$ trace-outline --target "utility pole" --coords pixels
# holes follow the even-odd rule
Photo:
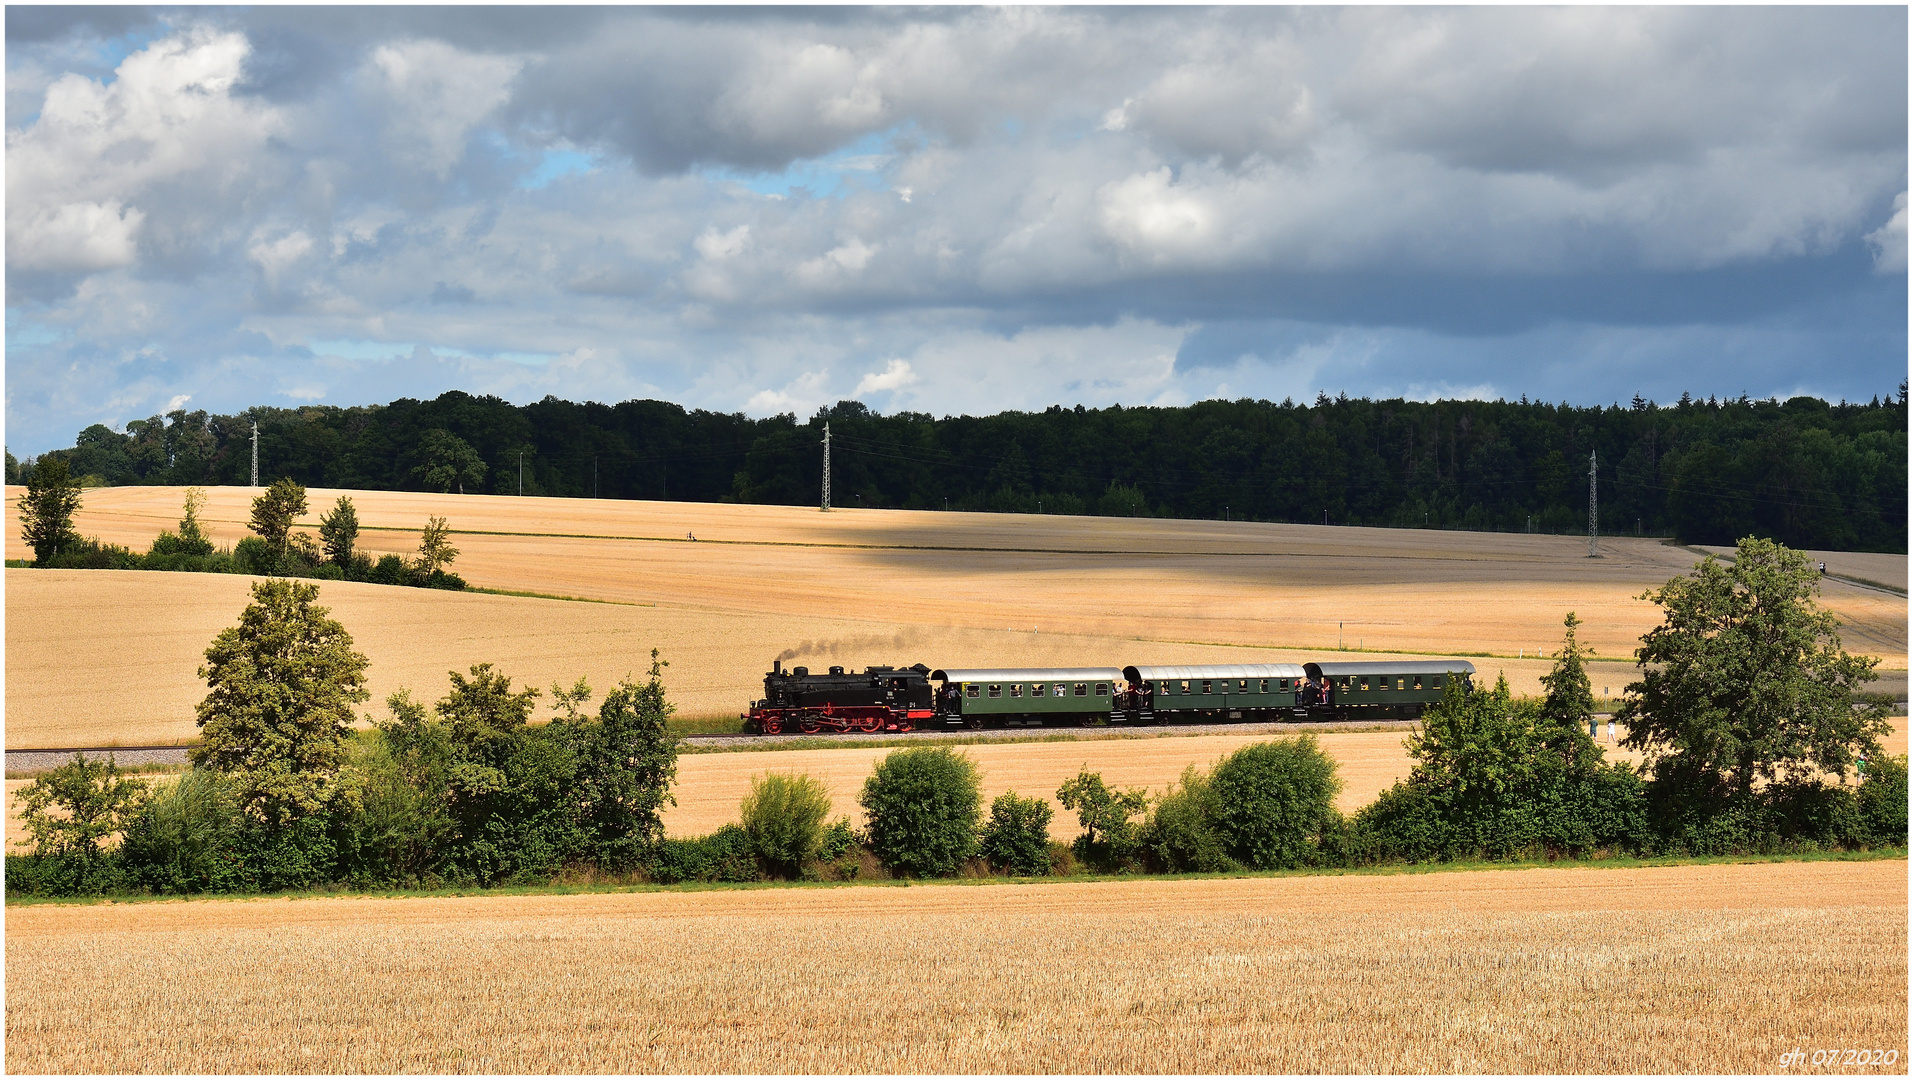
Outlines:
[[[250,487],[259,487],[258,444],[258,427],[255,419],[252,423],[251,446],[251,464]]]
[[[1589,488],[1588,547],[1588,558],[1598,557],[1597,543],[1598,539],[1598,521],[1597,452],[1591,450],[1590,457]]]
[[[828,422],[824,426],[823,451],[822,493],[821,510],[827,513],[830,509],[831,483],[830,466],[830,428]]]

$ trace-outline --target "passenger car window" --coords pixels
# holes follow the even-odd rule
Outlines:
[[[1096,697],[1109,696],[1109,685],[1105,683],[1096,683]]]
[[[979,696],[980,692],[980,686],[976,684],[968,684],[965,688],[968,697],[975,698]]]
[[[1074,687],[1074,696],[1087,696],[1087,685],[1083,683],[1076,683]]]
[[[1023,696],[1023,684],[1011,684],[1010,691],[1011,698],[1019,698]]]
[[[993,698],[1000,698],[1002,695],[1000,684],[990,684],[988,687],[988,697]]]

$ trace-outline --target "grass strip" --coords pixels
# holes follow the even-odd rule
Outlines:
[[[1085,874],[1032,877],[989,876],[924,879],[891,878],[830,882],[689,882],[670,885],[622,882],[581,882],[473,888],[363,890],[342,887],[268,893],[230,893],[159,896],[132,894],[98,897],[47,897],[7,895],[6,906],[142,904],[218,901],[240,902],[264,899],[381,899],[754,891],[804,889],[898,888],[933,886],[1069,885],[1110,882],[1269,879],[1325,877],[1376,877],[1573,867],[1594,870],[1693,866],[1823,862],[1862,862],[1904,860],[1909,856],[1906,847],[1861,851],[1763,855],[1639,857],[1621,856],[1597,859],[1544,859],[1391,864],[1369,867],[1170,874]]]
[[[467,535],[598,540],[657,543],[859,550],[1084,555],[1221,558],[1274,558],[1357,559],[1387,561],[1409,560],[1471,563],[1508,561],[1504,556],[1495,558],[1433,555],[1368,554],[1337,552],[1160,550],[1150,549],[1090,549],[961,545],[872,544],[865,543],[681,538],[676,537],[497,530],[449,529],[451,535]],[[418,528],[361,525],[361,531],[420,532]]]
[[[474,586],[468,584],[462,592],[574,602],[653,608],[657,604],[528,591]]]

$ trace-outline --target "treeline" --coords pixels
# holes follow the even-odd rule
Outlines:
[[[622,681],[591,716],[587,684],[552,685],[550,722],[532,725],[539,694],[483,663],[451,678],[447,694],[429,707],[399,691],[372,732],[349,731],[367,663],[306,583],[276,580],[256,584],[253,603],[208,649],[193,771],[156,789],[106,763],[78,758],[17,792],[34,852],[7,856],[7,890],[21,894],[258,891],[326,885],[435,887],[595,879],[656,882],[1113,873],[1226,872],[1461,860],[1903,849],[1907,842],[1907,761],[1882,754],[1886,710],[1853,700],[1875,663],[1839,650],[1831,618],[1810,601],[1815,575],[1798,552],[1747,539],[1730,567],[1711,557],[1655,594],[1666,616],[1637,653],[1644,671],[1618,714],[1646,767],[1610,762],[1592,737],[1594,701],[1572,613],[1541,700],[1515,700],[1505,684],[1449,693],[1407,740],[1412,772],[1353,816],[1336,809],[1337,765],[1308,735],[1245,746],[1205,770],[1192,766],[1163,793],[1114,788],[1086,768],[1055,792],[1082,830],[1070,845],[1050,841],[1050,802],[1006,791],[984,810],[976,763],[952,747],[910,747],[881,758],[859,793],[865,828],[836,819],[824,784],[798,772],[756,776],[736,822],[702,838],[665,839],[662,824],[678,752],[655,650],[646,682]]]
[[[1688,543],[1728,544],[1749,534],[1800,547],[1904,552],[1907,515],[1907,389],[1903,382],[1895,397],[1835,405],[1816,398],[1701,400],[1582,408],[1523,400],[1419,402],[1319,397],[1315,402],[1211,401],[1183,407],[1064,408],[938,419],[923,413],[874,414],[858,401],[843,401],[801,423],[791,414],[755,419],[646,400],[609,405],[546,399],[523,407],[460,392],[366,407],[255,408],[236,416],[179,411],[128,424],[124,434],[95,424],[62,451],[74,474],[102,484],[246,484],[250,477],[252,423],[258,422],[261,476],[288,476],[310,486],[804,505],[820,500],[823,425],[832,435],[833,502],[842,506],[1209,518],[1382,526],[1577,533],[1586,529],[1590,453],[1595,454],[1602,533],[1672,535]]]
[[[359,525],[351,497],[342,495],[318,520],[318,539],[294,529],[308,508],[305,487],[290,479],[277,480],[253,501],[249,525],[254,534],[231,546],[215,547],[197,517],[208,497],[203,487],[187,486],[177,530],[162,529],[144,553],[75,532],[74,516],[83,504],[83,490],[69,474],[66,460],[47,455],[21,471],[26,490],[17,502],[24,543],[34,552],[33,560],[9,560],[7,565],[51,569],[96,569],[239,574],[336,580],[454,590],[466,588],[463,578],[447,569],[460,552],[449,541],[449,522],[441,516],[428,517],[415,558],[388,553],[376,561],[356,547]]]

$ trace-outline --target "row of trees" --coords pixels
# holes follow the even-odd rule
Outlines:
[[[1608,762],[1592,737],[1594,701],[1572,613],[1542,700],[1516,700],[1506,685],[1449,693],[1407,740],[1411,774],[1351,817],[1336,811],[1337,767],[1310,735],[1246,746],[1206,770],[1192,767],[1162,795],[1112,787],[1086,768],[1055,793],[1083,830],[1068,847],[1049,843],[1050,803],[1005,792],[984,813],[976,764],[948,746],[901,749],[880,761],[860,793],[865,829],[826,820],[831,803],[823,784],[797,773],[758,777],[736,824],[702,839],[664,839],[661,821],[678,754],[655,650],[647,682],[622,681],[589,716],[590,686],[553,684],[550,722],[532,725],[539,693],[482,664],[451,676],[448,692],[429,708],[399,691],[371,732],[352,734],[353,706],[363,701],[366,659],[304,581],[261,581],[241,618],[208,648],[193,772],[157,790],[82,756],[20,792],[37,854],[8,860],[8,887],[30,892],[262,890],[342,881],[353,886],[530,883],[568,872],[615,873],[657,881],[987,873],[1042,875],[1083,865],[1106,872],[1218,871],[1564,855],[1755,852],[1904,846],[1907,841],[1906,759],[1882,756],[1886,709],[1853,701],[1875,663],[1841,651],[1833,623],[1812,600],[1817,576],[1799,553],[1749,538],[1731,566],[1712,558],[1650,595],[1666,615],[1636,653],[1643,670],[1619,713],[1647,767]]]
[[[1895,395],[1861,404],[1712,398],[1585,408],[1526,401],[1402,401],[1318,397],[1315,402],[1211,401],[1184,407],[1051,408],[1045,412],[935,418],[918,412],[879,416],[857,401],[842,401],[801,423],[790,413],[758,420],[646,400],[607,405],[547,399],[524,407],[462,393],[362,407],[254,408],[234,417],[180,411],[129,424],[123,433],[95,424],[58,455],[79,475],[109,484],[241,484],[250,468],[251,424],[259,424],[262,467],[315,486],[808,505],[819,500],[822,427],[832,426],[834,501],[849,506],[1241,519],[1387,526],[1576,532],[1585,528],[1590,453],[1597,454],[1602,531],[1676,536],[1689,543],[1726,543],[1753,533],[1801,547],[1906,551],[1907,413],[1905,383]]]
[[[65,460],[49,456],[36,461],[24,478],[26,489],[18,501],[23,541],[34,553],[33,565],[41,568],[146,570],[235,573],[354,581],[462,590],[466,582],[447,568],[457,557],[446,518],[429,516],[415,558],[388,553],[376,561],[357,547],[359,524],[352,498],[343,495],[318,521],[317,538],[295,528],[308,510],[305,487],[287,477],[274,483],[252,502],[249,526],[254,534],[231,547],[216,549],[198,517],[208,501],[205,488],[187,487],[177,531],[163,529],[145,554],[77,534],[73,517],[82,505],[82,489],[73,481]]]

